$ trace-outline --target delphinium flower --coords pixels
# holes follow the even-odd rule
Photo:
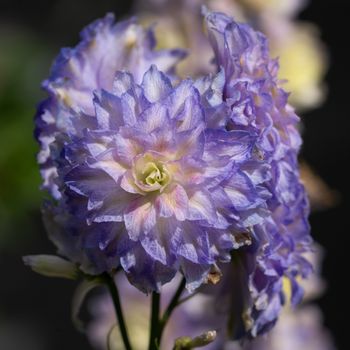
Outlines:
[[[47,228],[60,253],[78,266],[85,274],[99,276],[123,270],[131,283],[143,292],[153,292],[152,304],[156,312],[152,314],[152,325],[158,309],[157,292],[179,272],[183,275],[188,292],[193,292],[206,283],[216,284],[221,276],[220,268],[233,271],[239,290],[235,303],[239,303],[238,309],[231,305],[229,321],[236,320],[231,330],[237,336],[256,336],[267,331],[274,325],[287,298],[283,290],[284,280],[292,285],[291,302],[295,305],[301,298],[302,292],[297,279],[308,274],[310,266],[302,255],[311,248],[307,222],[308,208],[305,191],[299,179],[297,157],[301,142],[296,126],[299,120],[288,103],[288,94],[279,86],[277,61],[270,59],[266,38],[247,25],[238,23],[223,14],[206,12],[205,17],[206,27],[215,60],[213,74],[182,80],[175,75],[175,63],[184,55],[181,50],[154,52],[155,41],[151,33],[128,21],[114,25],[110,16],[89,26],[82,34],[83,41],[74,49],[64,51],[54,65],[51,76],[44,85],[50,96],[40,107],[37,119],[37,136],[42,148],[39,156],[45,188],[50,190],[54,200],[46,204],[44,211]],[[224,282],[215,293],[226,290]]]
[[[245,170],[244,163],[258,171],[263,167],[254,154],[255,132],[223,129],[227,120],[226,107],[222,100],[223,72],[196,82],[187,79],[173,87],[170,77],[153,65],[145,71],[141,83],[142,50],[135,50],[136,73],[116,70],[97,49],[103,47],[111,32],[111,18],[107,18],[89,27],[83,34],[92,33],[92,38],[71,51],[72,57],[67,60],[58,59],[53,70],[53,75],[46,84],[52,94],[43,114],[39,114],[37,131],[55,175],[54,184],[58,189],[58,203],[46,206],[46,221],[52,238],[59,247],[61,253],[80,265],[85,272],[97,274],[122,266],[132,282],[144,291],[156,290],[180,269],[186,278],[188,289],[192,290],[208,279],[209,272],[218,260],[228,261],[230,250],[241,245],[240,234],[253,224],[263,218],[266,194],[255,183],[255,177]],[[65,71],[75,64],[87,75],[70,77]],[[52,99],[57,110],[50,125],[41,126],[48,112],[54,113],[51,107]],[[125,45],[125,26],[131,25],[127,22],[113,27],[112,33],[119,33],[120,26],[124,31],[121,40]],[[114,81],[104,85],[103,76],[114,77]],[[101,74],[102,87],[96,84],[96,73]],[[161,54],[154,53],[154,63],[158,64]],[[137,44],[133,41],[126,49],[131,50]],[[48,134],[51,142],[48,149],[46,139]],[[152,55],[147,51],[146,59],[152,60]],[[93,66],[84,62],[93,58]],[[85,98],[75,100],[77,93]],[[62,82],[58,86],[50,80]],[[87,89],[73,89],[72,85]],[[93,83],[88,85],[90,75]],[[44,172],[45,183],[49,183]]]
[[[254,130],[259,136],[255,150],[261,159],[269,164],[268,179],[265,174],[259,174],[261,185],[272,194],[267,203],[271,215],[262,222],[253,226],[253,245],[243,248],[244,254],[239,253],[233,261],[237,265],[233,272],[238,284],[247,289],[247,293],[242,293],[243,299],[239,305],[244,316],[244,331],[255,336],[269,329],[276,321],[285,299],[282,282],[286,280],[292,285],[291,302],[296,305],[301,298],[302,292],[297,281],[297,276],[306,276],[310,271],[310,264],[303,258],[303,254],[310,249],[310,240],[307,220],[308,208],[304,188],[299,179],[297,160],[297,155],[300,144],[300,138],[295,127],[297,120],[293,110],[287,103],[287,94],[280,88],[277,76],[278,62],[270,59],[266,40],[264,36],[252,30],[249,26],[237,24],[223,14],[209,13],[206,17],[207,30],[214,50],[217,65],[224,68],[225,76],[224,97],[230,112],[230,120],[227,126],[228,129],[242,128],[246,130]],[[235,321],[235,332],[240,332],[239,322]],[[234,272],[238,269],[244,269],[243,273]]]

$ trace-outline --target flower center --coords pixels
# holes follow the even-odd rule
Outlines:
[[[171,180],[171,176],[166,166],[162,161],[156,160],[148,155],[143,156],[136,163],[135,171],[135,175],[136,185],[142,190],[146,192],[151,192],[158,191],[162,192]]]
[[[145,185],[153,186],[157,184],[161,186],[163,186],[167,184],[169,179],[169,175],[165,167],[161,165],[162,166],[158,166],[153,162],[148,162],[142,172],[144,176],[144,180]]]

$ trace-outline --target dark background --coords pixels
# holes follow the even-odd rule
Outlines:
[[[132,8],[132,1],[108,0],[0,0],[0,251],[0,350],[35,350],[90,349],[85,337],[74,330],[70,318],[71,297],[75,287],[74,283],[63,280],[45,279],[31,272],[21,264],[21,254],[53,253],[54,249],[47,239],[41,223],[39,208],[41,195],[37,188],[40,182],[35,161],[36,146],[32,139],[32,133],[35,104],[41,97],[39,83],[47,75],[50,63],[61,47],[75,45],[78,40],[78,34],[82,27],[109,11],[115,12],[117,17],[122,17]],[[349,262],[350,253],[349,240],[349,180],[348,169],[350,141],[348,114],[350,98],[349,69],[349,16],[350,4],[345,0],[322,1],[315,0],[301,13],[301,18],[313,22],[320,28],[323,40],[330,50],[330,66],[326,79],[329,91],[327,100],[321,107],[303,115],[305,127],[303,156],[332,188],[336,189],[340,195],[340,203],[332,209],[312,214],[311,219],[313,237],[325,247],[326,254],[323,273],[328,283],[327,293],[318,301],[325,314],[325,323],[332,332],[339,350],[349,349],[348,312],[349,288]]]

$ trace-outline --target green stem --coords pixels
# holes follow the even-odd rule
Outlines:
[[[132,350],[127,331],[126,324],[124,319],[123,312],[121,306],[119,294],[118,290],[113,278],[108,274],[105,274],[104,277],[106,283],[111,294],[115,309],[118,321],[120,331],[122,338],[124,344],[125,350]]]
[[[178,306],[186,302],[194,297],[198,294],[198,290],[195,292],[194,292],[186,297],[183,298],[178,301],[177,306]]]
[[[151,326],[149,342],[149,350],[157,350],[159,346],[160,342],[159,333],[159,325],[160,303],[160,294],[156,292],[152,292],[152,299],[151,320]]]
[[[160,322],[159,334],[158,337],[159,343],[160,343],[163,331],[171,315],[175,308],[179,305],[179,301],[180,297],[184,290],[186,283],[186,282],[185,278],[183,278],[177,290],[169,304]]]

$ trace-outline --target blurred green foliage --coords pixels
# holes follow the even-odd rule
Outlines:
[[[33,212],[39,210],[41,194],[39,190],[40,180],[36,158],[37,146],[33,137],[33,117],[35,113],[35,106],[42,97],[40,90],[40,82],[48,71],[50,62],[48,49],[33,36],[20,29],[5,27],[1,26],[0,31],[0,170],[0,247],[4,244],[10,244],[22,234],[21,239],[25,239],[25,232],[17,226],[29,220]]]

